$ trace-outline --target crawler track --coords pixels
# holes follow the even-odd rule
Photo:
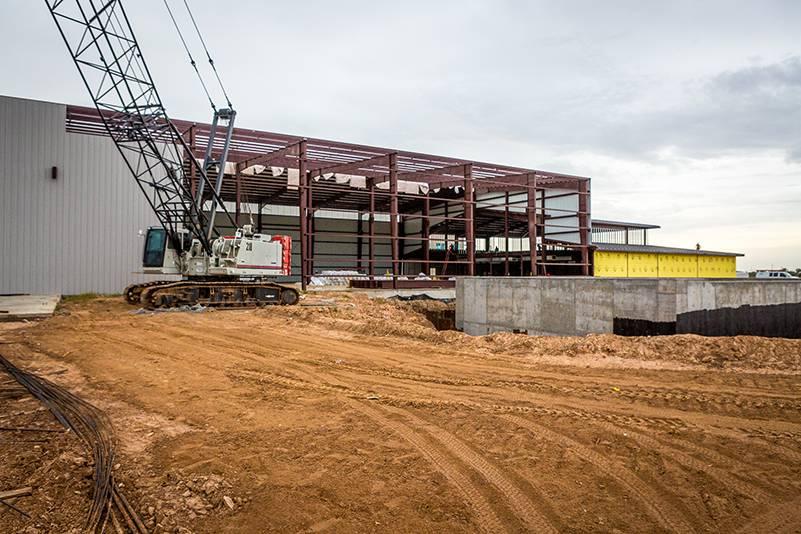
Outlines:
[[[299,299],[299,293],[293,288],[266,281],[225,281],[203,280],[185,280],[181,281],[158,281],[132,285],[127,287],[124,294],[127,302],[131,304],[139,304],[149,309],[200,305],[221,308],[249,308],[268,305],[295,305]]]

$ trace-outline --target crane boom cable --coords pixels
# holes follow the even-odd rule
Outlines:
[[[213,110],[218,110],[212,98],[194,59],[171,9],[167,0],[163,0],[173,24],[181,41],[189,59],[191,65],[195,71],[199,81],[206,95]]]
[[[208,61],[212,69],[220,87],[226,99],[228,107],[231,108],[232,106],[230,99],[220,77],[215,65],[214,61],[211,56],[197,24],[195,18],[187,0],[183,0],[183,1],[199,39],[207,56]]]

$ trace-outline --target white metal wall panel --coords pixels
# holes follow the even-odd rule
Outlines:
[[[137,232],[158,223],[111,140],[104,137],[65,133],[65,105],[0,96],[0,293],[50,293],[75,294],[87,292],[120,293],[127,283],[148,279],[139,273],[142,241]],[[50,176],[52,166],[58,167],[58,178],[54,181]]]
[[[546,191],[546,197],[544,207],[544,211],[546,219],[544,226],[544,235],[549,238],[556,239],[566,242],[573,243],[580,243],[579,222],[579,217],[570,214],[579,210],[579,195],[575,194],[567,196],[560,196],[556,198],[547,198],[548,195],[560,195],[574,192],[570,190],[555,189],[551,189]],[[548,222],[550,217],[554,217],[553,222]]]

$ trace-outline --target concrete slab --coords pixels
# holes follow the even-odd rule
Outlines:
[[[0,296],[0,321],[15,321],[27,319],[37,319],[49,317],[53,314],[57,305],[60,300],[60,295],[12,295],[10,296]]]

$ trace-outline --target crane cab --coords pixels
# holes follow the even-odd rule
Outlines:
[[[152,227],[147,230],[145,238],[142,261],[143,271],[148,274],[181,274],[180,263],[180,252],[175,250],[172,240],[168,238],[167,232],[163,228],[157,227]]]

